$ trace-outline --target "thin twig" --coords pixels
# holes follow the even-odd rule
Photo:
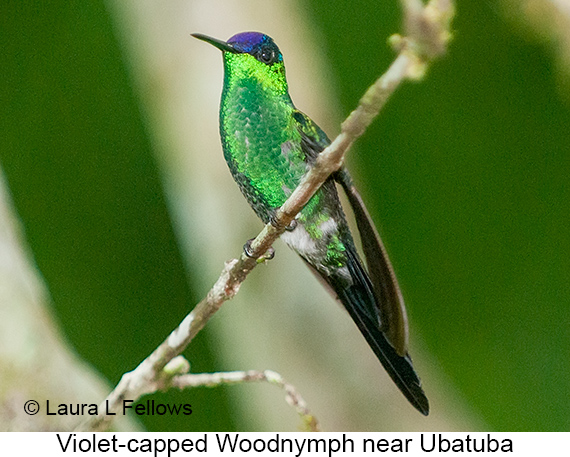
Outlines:
[[[240,371],[211,373],[189,374],[178,375],[172,378],[170,385],[177,388],[182,389],[193,387],[216,387],[223,384],[239,384],[247,382],[267,382],[275,385],[284,390],[286,394],[286,400],[288,404],[295,408],[301,419],[306,429],[314,432],[319,431],[318,421],[310,411],[305,401],[293,385],[287,382],[279,373],[269,370],[260,371],[254,370]]]
[[[296,189],[279,210],[271,224],[267,224],[262,231],[251,243],[248,255],[242,253],[239,258],[228,261],[215,284],[205,297],[159,347],[133,371],[124,374],[119,383],[99,408],[99,415],[91,417],[79,426],[78,430],[104,430],[114,417],[105,413],[120,413],[125,399],[136,401],[143,395],[165,388],[183,369],[166,365],[182,352],[224,302],[234,297],[247,276],[257,264],[264,261],[263,256],[266,252],[330,175],[341,167],[346,153],[354,141],[361,136],[385,104],[388,98],[403,81],[421,77],[430,61],[442,55],[450,38],[449,26],[454,12],[452,0],[432,0],[424,7],[420,0],[401,0],[405,14],[405,37],[395,36],[390,39],[400,53],[386,72],[365,93],[358,106],[341,125],[341,132],[331,144],[322,152]]]

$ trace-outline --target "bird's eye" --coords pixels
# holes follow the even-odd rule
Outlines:
[[[275,57],[275,51],[272,49],[268,47],[262,47],[259,53],[259,60],[264,63],[269,64],[273,62]]]

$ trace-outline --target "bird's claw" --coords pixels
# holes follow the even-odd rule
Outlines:
[[[270,216],[270,223],[274,228],[278,229],[278,230],[282,228],[282,224],[281,223],[277,221],[275,214]],[[287,231],[293,231],[297,226],[297,220],[293,219],[285,229]]]
[[[297,226],[297,220],[295,219],[294,218],[286,228],[287,229],[285,230],[290,232],[294,230]]]
[[[262,261],[272,260],[275,256],[275,251],[273,247],[270,247],[257,262]]]
[[[264,261],[273,259],[275,255],[275,251],[273,247],[270,247],[263,255],[256,259],[259,263],[264,262]],[[245,243],[243,247],[244,252],[247,257],[251,258],[255,258],[252,251],[251,246],[252,242],[255,238],[252,238]]]
[[[254,239],[254,238],[247,240],[246,242],[243,246],[243,249],[246,256],[250,258],[254,258],[251,248],[251,244]]]

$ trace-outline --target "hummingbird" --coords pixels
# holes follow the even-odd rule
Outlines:
[[[424,415],[429,414],[429,403],[408,352],[408,324],[403,298],[391,263],[373,222],[347,169],[343,167],[329,177],[282,234],[281,239],[301,257],[321,282],[344,307],[387,372],[409,402]],[[197,33],[192,36],[218,48],[223,53],[224,77],[219,116],[221,140],[224,156],[234,180],[258,217],[266,224],[272,221],[277,211],[290,195],[330,141],[321,128],[306,115],[295,107],[289,94],[282,52],[270,36],[257,32],[242,32],[225,41]],[[344,190],[354,214],[367,267],[363,263],[358,253],[339,199],[336,183]],[[248,242],[243,248],[248,255]]]

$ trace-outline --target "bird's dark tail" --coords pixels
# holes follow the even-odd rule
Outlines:
[[[389,342],[382,331],[378,314],[373,312],[376,306],[371,284],[356,253],[348,249],[347,253],[349,258],[348,267],[354,284],[347,287],[346,282],[329,277],[325,279],[333,289],[377,357],[392,379],[404,395],[416,409],[426,416],[429,414],[429,402],[421,386],[421,382],[413,367],[411,357],[407,354],[400,356]]]

